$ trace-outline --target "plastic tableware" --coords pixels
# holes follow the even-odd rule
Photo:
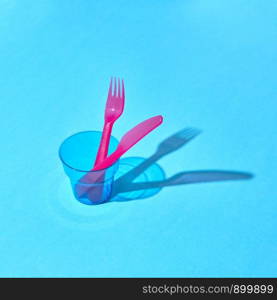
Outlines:
[[[97,171],[92,171],[91,167],[93,164],[95,156],[97,152],[102,133],[95,131],[86,131],[84,132],[80,132],[73,135],[64,140],[59,149],[59,155],[62,162],[65,173],[69,177],[75,198],[82,203],[90,205],[93,204],[99,204],[108,201],[111,195],[114,176],[118,167],[118,163],[116,162],[107,168]],[[109,153],[115,150],[118,144],[118,140],[111,136],[110,140]]]
[[[104,124],[103,131],[98,151],[94,166],[101,162],[106,158],[108,151],[110,138],[113,126],[115,121],[120,117],[123,112],[124,108],[125,96],[124,82],[122,79],[120,85],[120,79],[118,79],[118,86],[116,80],[116,79],[111,78],[108,95],[106,104],[104,120]]]
[[[97,164],[94,168],[93,170],[99,170],[104,169],[110,166],[116,161],[126,152],[145,136],[161,124],[163,120],[163,117],[159,115],[148,119],[140,123],[130,130],[122,137],[118,146],[116,150],[101,163]]]

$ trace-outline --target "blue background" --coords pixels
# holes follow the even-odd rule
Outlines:
[[[159,0],[116,1],[62,0],[0,0],[0,72],[1,164],[0,173],[1,191],[0,214],[0,276],[103,276],[107,277],[160,276],[166,277],[177,276],[191,277],[216,276],[276,276],[277,265],[276,176],[276,132],[277,2],[273,0]],[[164,116],[164,124],[130,151],[129,156],[150,156],[161,140],[188,125],[202,129],[203,133],[184,148],[163,158],[160,162],[168,177],[183,170],[222,169],[249,171],[256,175],[252,180],[231,182],[199,184],[164,188],[159,194],[147,199],[89,207],[75,201],[57,154],[59,144],[68,136],[81,130],[102,130],[103,114],[110,75],[124,77],[126,86],[126,105],[124,115],[116,124],[113,133],[120,138],[128,128],[153,115],[160,114]]]

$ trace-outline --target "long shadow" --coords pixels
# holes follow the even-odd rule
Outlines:
[[[160,159],[165,156],[181,148],[201,133],[200,129],[192,128],[186,128],[170,136],[164,140],[159,144],[155,153],[125,174],[118,178],[114,183],[112,198],[116,199],[116,196],[121,193],[143,190],[156,189],[160,189],[167,186],[171,186],[196,183],[212,182],[216,182],[232,180],[244,180],[253,178],[253,174],[247,172],[243,172],[227,170],[208,170],[188,171],[180,172],[169,178],[163,180],[143,182],[134,182],[135,179],[153,165]],[[136,200],[133,198],[131,199],[125,199],[125,201]]]
[[[242,172],[231,171],[211,170],[200,170],[198,171],[181,172],[171,177],[161,181],[142,182],[130,183],[127,185],[117,187],[117,193],[121,193],[142,190],[161,188],[171,186],[182,185],[186,184],[212,182],[216,182],[232,180],[238,180],[249,179],[253,177],[252,173]]]

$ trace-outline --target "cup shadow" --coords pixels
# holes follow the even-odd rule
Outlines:
[[[186,171],[180,172],[168,178],[165,178],[165,174],[162,168],[157,163],[161,158],[183,147],[201,133],[201,130],[194,128],[185,128],[166,138],[159,144],[155,153],[147,158],[129,158],[125,159],[129,167],[120,177],[115,180],[111,200],[120,202],[141,199],[150,197],[162,190],[161,189],[165,187],[197,183],[217,182],[239,180],[246,180],[254,177],[253,173],[230,170],[204,170]]]

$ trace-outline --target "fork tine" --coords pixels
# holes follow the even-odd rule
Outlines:
[[[122,78],[121,82],[122,80],[122,99],[125,100],[125,90],[124,85],[124,81]]]
[[[116,96],[121,97],[121,89],[120,84],[120,80],[118,77],[118,95]]]

